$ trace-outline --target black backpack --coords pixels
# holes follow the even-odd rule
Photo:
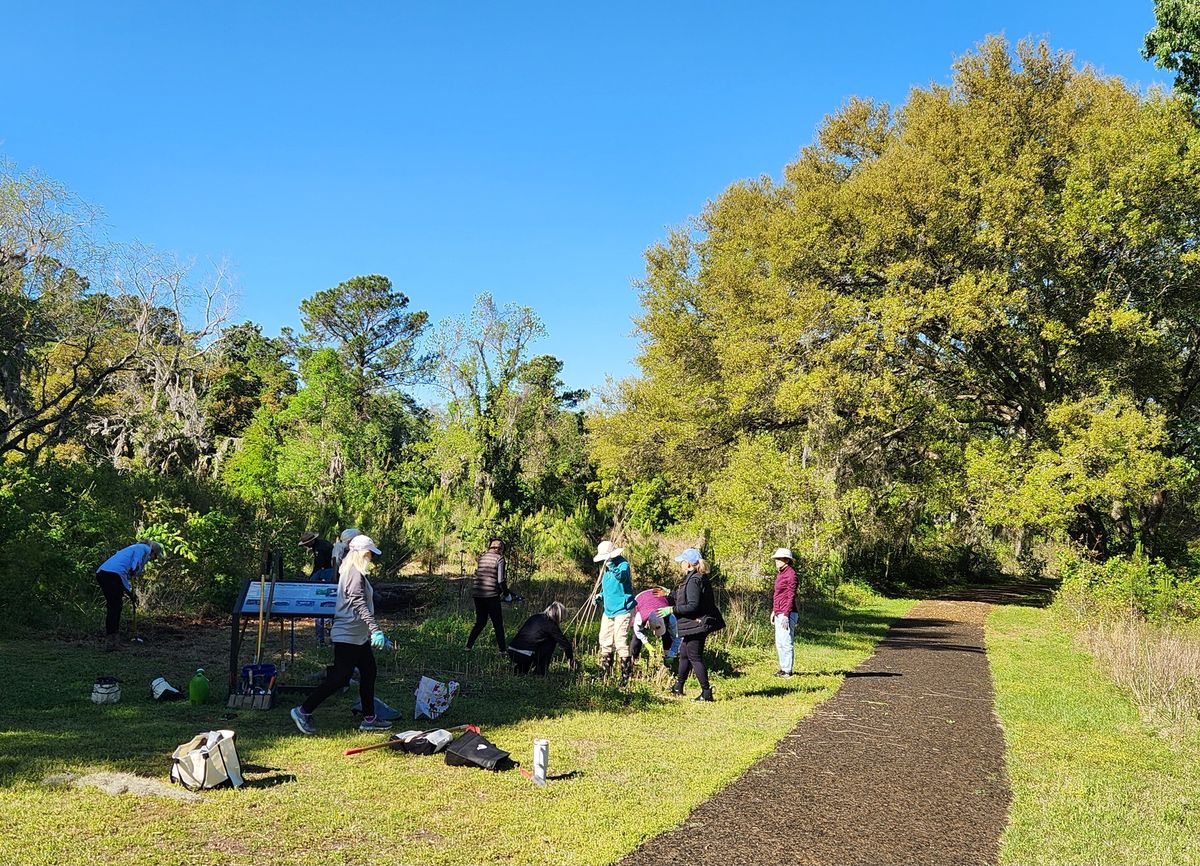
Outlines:
[[[457,738],[445,751],[445,764],[452,766],[474,766],[489,770],[497,771],[509,769],[514,765],[509,752],[500,749],[480,734],[468,730]]]

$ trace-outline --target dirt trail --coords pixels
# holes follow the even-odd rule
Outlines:
[[[923,601],[890,629],[874,655],[849,674],[839,692],[805,719],[768,755],[717,796],[697,808],[679,828],[649,841],[621,862],[628,865],[679,862],[725,866],[774,863],[819,864],[994,864],[1011,797],[1004,774],[1004,739],[993,712],[993,688],[983,644],[983,622],[996,590],[956,593],[951,600]],[[792,682],[804,682],[802,670]]]

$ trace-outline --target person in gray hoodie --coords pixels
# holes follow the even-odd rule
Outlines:
[[[333,621],[330,633],[334,651],[334,663],[327,677],[308,697],[303,704],[290,710],[291,718],[302,733],[311,734],[317,732],[310,716],[325,699],[348,684],[355,668],[360,672],[359,688],[363,714],[360,731],[388,730],[391,724],[375,716],[374,688],[377,676],[377,667],[373,651],[388,646],[388,640],[374,618],[373,589],[366,576],[372,565],[373,556],[381,553],[371,538],[360,534],[350,540],[347,554],[341,563]]]

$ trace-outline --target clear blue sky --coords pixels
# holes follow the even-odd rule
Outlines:
[[[0,156],[59,180],[102,210],[111,239],[142,242],[203,261],[228,257],[236,267],[241,317],[261,322],[268,334],[297,321],[299,300],[357,274],[384,273],[435,320],[467,311],[478,292],[537,308],[550,332],[536,349],[563,358],[568,385],[589,388],[632,373],[642,251],[738,179],[778,173],[811,138],[821,119],[853,94],[902,103],[910,87],[947,79],[952,61],[990,33],[1043,36],[1078,59],[1142,85],[1171,80],[1138,56],[1143,36],[1153,23],[1152,0],[1009,0],[822,3],[799,2],[483,3],[134,3],[89,1],[10,5],[0,68],[6,98],[0,116]]]

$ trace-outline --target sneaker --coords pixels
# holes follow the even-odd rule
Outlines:
[[[290,715],[300,732],[309,735],[316,734],[316,729],[311,720],[311,714],[304,712],[301,707],[297,706],[290,710]]]
[[[710,691],[706,692],[703,692],[693,699],[694,702],[711,702],[715,701],[715,699]]]
[[[672,685],[669,690],[670,694],[677,696],[683,696],[683,687],[679,686]]]
[[[789,678],[792,676],[791,672],[784,671],[779,669],[773,676],[777,678]]]
[[[391,722],[378,718],[378,716],[369,716],[363,718],[358,729],[363,732],[385,731],[390,730],[392,726]]]

